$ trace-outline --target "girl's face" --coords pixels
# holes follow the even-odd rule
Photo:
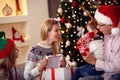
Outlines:
[[[112,25],[107,25],[100,23],[98,23],[97,28],[104,34],[111,34],[111,31]]]
[[[86,27],[88,31],[89,32],[93,31],[92,30],[89,25],[87,26]]]
[[[52,27],[51,31],[49,32],[48,33],[48,41],[52,44],[54,42],[61,40],[61,35],[60,28],[58,24],[54,24]]]
[[[97,32],[98,34],[98,30],[96,29],[92,29],[88,24],[86,27],[89,33],[90,32],[94,32],[96,38],[98,36]]]

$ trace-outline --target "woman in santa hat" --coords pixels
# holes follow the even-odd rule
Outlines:
[[[18,59],[18,50],[15,45],[13,40],[9,39],[6,39],[5,34],[2,30],[0,33],[0,80],[19,80],[17,78],[17,74],[15,66],[16,60],[17,57]]]
[[[97,26],[100,31],[104,34],[104,60],[97,59],[89,52],[87,52],[87,56],[83,56],[84,60],[89,63],[96,66],[94,67],[98,70],[103,70],[104,72],[104,74],[100,76],[96,75],[98,76],[87,76],[83,78],[79,79],[80,80],[120,80],[120,66],[119,68],[120,62],[120,41],[119,43],[120,39],[120,6],[107,5],[105,6],[99,6],[95,13],[95,19],[97,20],[98,24],[98,26]]]

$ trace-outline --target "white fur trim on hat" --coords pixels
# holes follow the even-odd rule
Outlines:
[[[120,22],[119,20],[118,27],[116,28],[112,28],[112,34],[116,35],[119,34],[120,34]]]
[[[112,22],[110,18],[102,14],[98,11],[98,8],[95,13],[95,16],[94,16],[98,23],[99,22],[100,22],[107,25],[112,24]]]
[[[118,28],[112,28],[112,34],[115,35],[119,34],[120,33],[120,29]]]

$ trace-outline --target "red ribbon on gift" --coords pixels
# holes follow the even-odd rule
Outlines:
[[[42,73],[40,76],[40,80],[44,80],[42,78]],[[43,71],[46,71],[46,67],[44,67]]]
[[[55,69],[53,68],[51,68],[51,80],[55,80]],[[42,80],[42,75],[40,75],[40,80]],[[46,68],[44,68],[44,71],[46,71]]]
[[[40,76],[40,80],[42,80],[42,73]]]
[[[72,67],[70,68],[71,74],[71,78],[73,76],[73,72],[74,72]]]
[[[53,68],[51,68],[51,80],[55,80],[55,69]]]

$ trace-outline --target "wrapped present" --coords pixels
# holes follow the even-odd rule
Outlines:
[[[42,76],[40,80],[71,80],[73,73],[76,68],[77,67],[66,67],[64,68],[55,68],[47,69],[44,71],[43,72]]]

